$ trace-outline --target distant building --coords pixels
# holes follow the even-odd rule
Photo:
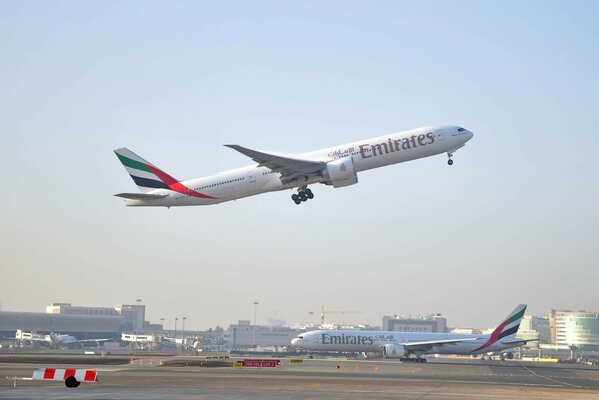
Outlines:
[[[474,328],[463,328],[459,327],[457,328],[452,328],[450,329],[450,333],[455,334],[483,334],[483,330]]]
[[[430,314],[432,315],[414,317],[394,316],[383,316],[382,329],[386,331],[413,332],[425,332],[442,333],[447,332],[447,319],[439,314]]]
[[[550,336],[549,321],[547,317],[540,317],[528,315],[525,315],[521,321],[519,329],[516,336],[518,339],[531,340],[525,347],[536,348],[541,344],[545,344],[550,342],[551,338]]]
[[[130,324],[129,329],[134,332],[139,331],[143,331],[146,324],[145,317],[145,305],[128,305],[123,304],[119,305],[115,305],[114,309],[123,317],[127,324]]]
[[[562,310],[557,310],[551,309],[549,312],[549,324],[551,335],[551,340],[553,344],[560,345],[575,346],[581,350],[599,351],[599,313],[595,312]]]
[[[145,305],[138,304],[134,305],[130,305],[120,304],[113,307],[98,307],[74,306],[70,303],[54,303],[46,307],[46,313],[52,314],[71,315],[102,316],[120,316],[123,320],[122,325],[122,330],[129,331],[143,331],[148,324],[145,320]]]
[[[71,334],[80,339],[110,338],[119,339],[123,320],[122,316],[107,316],[39,313],[29,312],[8,312],[4,311],[0,313],[0,332],[2,336],[11,337],[15,337],[15,333],[18,329],[28,332]]]
[[[0,312],[0,332],[3,336],[14,337],[17,329],[30,332],[48,333],[53,332],[73,335],[80,339],[87,339],[111,337],[119,339],[123,331],[136,333],[151,332],[158,332],[162,330],[161,325],[155,325],[145,321],[145,305],[138,304],[134,305],[117,305],[113,307],[92,307],[74,306],[70,303],[55,303],[46,307],[46,313],[24,312]]]
[[[53,314],[60,314],[83,315],[94,315],[115,316],[119,316],[120,314],[115,308],[109,307],[92,307],[72,306],[71,303],[50,303],[52,304],[46,307],[46,313]]]
[[[230,350],[245,350],[260,346],[264,347],[269,346],[285,347],[291,345],[291,340],[296,336],[305,331],[299,330],[287,328],[272,328],[265,326],[255,325],[251,325],[249,320],[241,320],[236,324],[230,325],[228,332],[228,342]]]

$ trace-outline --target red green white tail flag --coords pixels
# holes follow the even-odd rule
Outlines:
[[[146,193],[156,189],[165,189],[174,191],[189,196],[208,199],[215,199],[216,197],[210,196],[190,189],[174,178],[126,148],[113,150],[141,192]]]

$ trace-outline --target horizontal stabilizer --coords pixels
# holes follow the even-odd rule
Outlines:
[[[534,339],[525,339],[510,341],[501,341],[501,344],[507,345],[524,344],[534,341],[539,341],[538,337]]]
[[[127,199],[138,200],[157,200],[168,196],[168,194],[157,194],[137,193],[122,193],[118,194],[115,194],[115,196]]]

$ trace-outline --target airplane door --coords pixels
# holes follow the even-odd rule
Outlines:
[[[442,130],[437,130],[435,133],[436,138],[437,136],[438,141],[444,141],[446,138],[445,132]]]
[[[255,182],[256,180],[255,171],[250,171],[252,172],[248,172],[248,179],[250,183]]]

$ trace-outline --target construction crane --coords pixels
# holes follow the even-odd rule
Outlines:
[[[342,314],[357,313],[361,313],[361,311],[350,311],[346,310],[340,311],[334,311],[328,310],[325,312],[325,308],[323,304],[320,311],[311,311],[307,312],[311,315],[314,315],[319,314],[320,316],[321,327],[325,322],[325,313],[327,314]]]

